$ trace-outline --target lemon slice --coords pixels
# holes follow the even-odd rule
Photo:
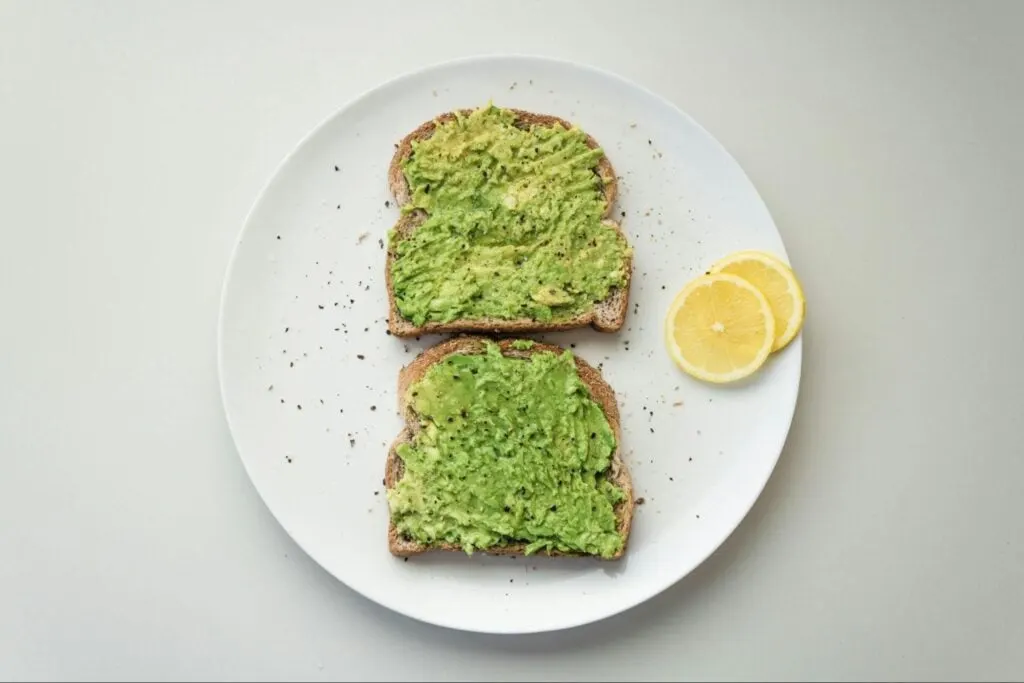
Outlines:
[[[710,273],[726,273],[738,276],[748,281],[764,294],[771,307],[775,321],[775,332],[776,336],[772,350],[776,351],[782,349],[793,340],[802,327],[806,304],[801,286],[795,274],[789,266],[773,255],[763,252],[750,250],[734,253],[713,264]]]
[[[758,289],[744,279],[732,274],[718,273],[701,276],[684,287],[673,301],[666,318],[666,342],[670,353],[678,365],[690,375],[709,382],[726,383],[747,377],[761,367],[771,352],[775,338],[775,322],[768,300]]]

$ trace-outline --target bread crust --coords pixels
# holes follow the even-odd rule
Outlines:
[[[393,489],[404,475],[404,463],[397,452],[397,446],[411,441],[418,427],[416,415],[407,399],[410,387],[424,377],[431,367],[453,354],[479,354],[484,352],[487,339],[473,336],[459,336],[428,349],[400,371],[398,381],[399,410],[406,422],[406,426],[390,447],[385,467],[384,483],[387,490]],[[616,445],[612,454],[608,480],[624,491],[626,497],[613,508],[618,522],[617,530],[624,540],[622,549],[610,559],[620,559],[625,553],[631,529],[635,500],[630,472],[622,458],[621,423],[614,390],[603,378],[599,371],[582,359],[574,355],[577,372],[593,399],[604,413],[615,436]],[[429,545],[403,538],[389,516],[388,545],[391,554],[400,557],[407,557],[433,550],[464,552],[461,546],[448,543]],[[540,352],[564,353],[565,349],[555,345],[536,343],[529,349],[522,350],[512,347],[513,339],[504,339],[496,341],[504,357],[525,358]],[[524,555],[528,543],[519,543],[479,550],[483,553],[497,555]],[[552,550],[549,554],[553,556],[591,556],[583,553]]]
[[[615,332],[623,327],[628,310],[628,301],[632,272],[632,255],[627,258],[624,286],[613,289],[606,298],[587,311],[571,318],[552,322],[544,322],[529,318],[509,319],[489,318],[461,319],[443,323],[428,322],[419,327],[400,314],[395,297],[392,274],[395,244],[408,237],[423,223],[427,216],[425,212],[418,210],[402,214],[395,228],[398,238],[389,248],[386,255],[385,274],[388,302],[388,327],[392,335],[405,338],[434,333],[469,332],[487,334],[511,334],[565,330],[591,326],[600,332]],[[412,154],[414,141],[429,139],[438,124],[455,120],[455,112],[448,112],[422,124],[398,143],[388,170],[389,187],[400,210],[411,201],[410,189],[401,166]],[[602,223],[617,231],[628,244],[626,236],[619,223],[612,218],[617,191],[617,178],[608,157],[603,155],[595,171],[601,179],[606,205]],[[569,130],[573,125],[558,117],[515,109],[509,109],[516,114],[515,125],[525,127],[532,125],[561,126]],[[586,144],[593,150],[600,146],[592,136],[586,135]],[[461,109],[460,114],[469,116],[473,109]]]

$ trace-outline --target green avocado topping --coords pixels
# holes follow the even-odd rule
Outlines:
[[[412,441],[397,448],[406,468],[402,480],[387,493],[392,518],[400,534],[426,544],[450,543],[460,545],[468,552],[526,542],[526,553],[557,550],[611,557],[624,547],[613,506],[625,498],[624,492],[606,479],[616,442],[610,423],[579,377],[572,353],[537,352],[526,358],[506,358],[495,343],[488,341],[482,354],[454,354],[430,368],[422,379],[409,388],[408,396],[422,426]]]
[[[413,198],[402,211],[424,210],[429,217],[409,238],[398,240],[394,230],[389,237],[394,258],[391,272],[398,312],[417,325],[468,318],[531,319],[547,322],[575,317],[606,298],[613,287],[625,286],[629,247],[619,233],[601,221],[606,207],[602,181],[595,169],[604,152],[587,147],[585,134],[576,127],[530,125],[524,129],[515,125],[516,114],[509,110],[488,106],[439,124],[430,138],[413,143],[413,153],[402,165]]]

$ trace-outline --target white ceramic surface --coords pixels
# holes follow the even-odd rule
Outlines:
[[[716,258],[741,247],[785,253],[778,233],[760,197],[734,160],[707,132],[668,102],[616,76],[568,63],[521,57],[496,57],[447,63],[392,81],[360,97],[324,122],[286,159],[253,208],[235,250],[224,286],[219,333],[219,359],[222,393],[233,437],[248,473],[267,506],[297,543],[334,576],[374,601],[415,618],[454,628],[487,632],[537,632],[583,624],[620,612],[660,592],[702,562],[740,522],[766,483],[785,441],[797,398],[801,361],[800,338],[741,386],[711,387],[685,377],[671,362],[662,345],[663,316],[676,290]],[[559,115],[579,124],[602,144],[621,178],[618,211],[635,251],[635,272],[626,327],[614,336],[587,330],[545,336],[601,367],[618,394],[624,429],[623,446],[640,498],[627,557],[618,563],[563,559],[430,555],[404,562],[389,555],[386,545],[387,508],[381,477],[387,446],[400,429],[395,388],[398,369],[441,337],[404,341],[385,335],[384,242],[398,214],[386,187],[386,171],[395,142],[426,119],[453,108],[480,105],[491,99],[497,104]]]

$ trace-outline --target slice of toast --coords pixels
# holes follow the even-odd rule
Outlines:
[[[389,330],[394,336],[409,337],[432,333],[469,332],[503,334],[565,330],[591,326],[600,332],[616,332],[623,326],[628,310],[628,296],[632,273],[632,256],[627,257],[625,267],[625,285],[612,289],[604,300],[574,317],[548,322],[527,318],[510,319],[492,318],[461,319],[448,322],[427,322],[419,326],[401,315],[396,302],[392,274],[392,265],[395,257],[394,245],[410,235],[428,218],[425,212],[418,210],[403,214],[395,226],[396,240],[389,247],[386,257],[385,272],[389,306],[388,320]],[[388,170],[389,187],[400,209],[411,202],[411,192],[402,165],[413,153],[413,141],[429,139],[438,125],[456,119],[456,112],[448,112],[424,123],[398,143]],[[612,218],[617,191],[617,177],[607,156],[602,156],[595,170],[602,182],[602,191],[606,204],[602,223],[617,231],[628,244],[626,236],[620,225]],[[519,127],[560,125],[568,130],[573,125],[559,117],[533,113],[517,109],[510,109],[516,116],[515,125]],[[593,136],[586,135],[586,145],[592,149],[600,148]],[[474,110],[462,109],[458,113],[467,116]]]
[[[487,340],[479,337],[464,336],[451,339],[425,351],[400,371],[398,383],[399,410],[406,421],[406,426],[390,447],[386,463],[384,482],[387,490],[394,488],[404,475],[404,463],[396,450],[400,445],[411,441],[419,427],[417,416],[408,400],[410,387],[423,378],[430,368],[453,354],[478,354],[484,352]],[[624,539],[622,549],[610,559],[619,559],[625,552],[630,534],[634,505],[634,497],[631,478],[621,454],[621,424],[614,391],[597,369],[575,356],[575,365],[580,378],[589,391],[592,399],[599,405],[610,425],[616,442],[607,476],[608,480],[625,492],[625,498],[613,507],[618,524],[617,533]],[[389,520],[388,537],[389,550],[394,556],[407,557],[433,550],[462,551],[461,546],[448,543],[428,545],[403,537],[392,520]],[[525,358],[540,352],[564,353],[565,349],[554,345],[536,343],[531,348],[522,350],[513,347],[513,340],[507,339],[496,342],[505,357]],[[479,550],[484,553],[498,555],[523,555],[528,544],[523,542]],[[553,551],[548,554],[554,556],[578,556],[584,553]]]

